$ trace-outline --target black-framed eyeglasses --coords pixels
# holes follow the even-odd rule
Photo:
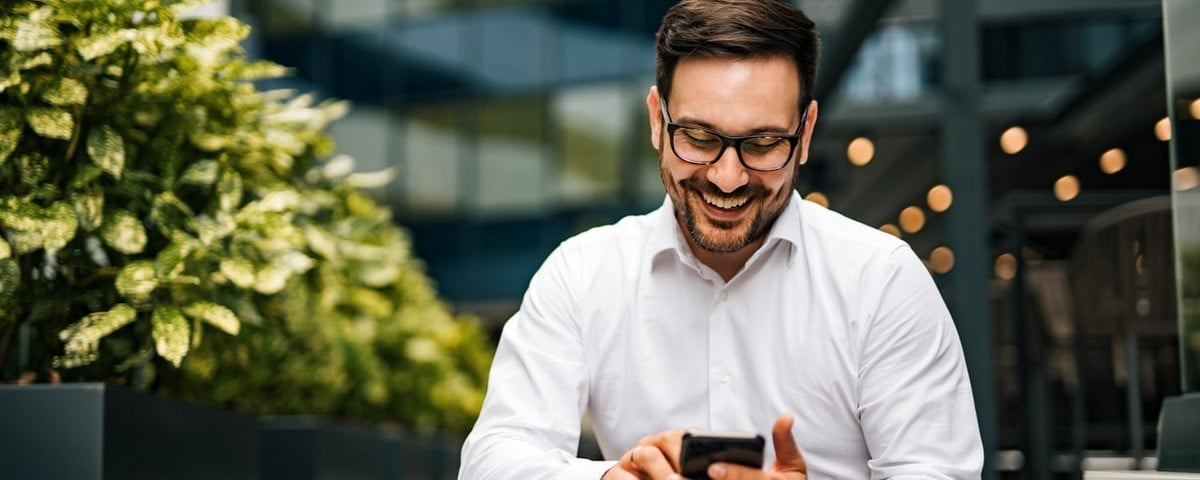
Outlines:
[[[660,105],[670,141],[671,147],[676,156],[686,162],[698,165],[710,165],[718,161],[728,146],[733,146],[742,165],[748,169],[763,172],[775,171],[784,168],[790,160],[799,142],[801,132],[806,122],[807,109],[803,109],[800,124],[793,135],[769,135],[730,136],[718,131],[700,126],[674,123],[671,119],[664,99],[660,96]]]

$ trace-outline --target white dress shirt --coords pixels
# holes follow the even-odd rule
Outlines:
[[[794,415],[793,433],[806,460],[810,479],[979,478],[983,456],[967,372],[955,326],[928,272],[905,242],[800,198],[795,192],[760,248],[728,283],[693,256],[675,220],[669,196],[660,209],[585,232],[562,243],[534,275],[519,311],[506,323],[496,354],[481,415],[463,447],[460,479],[599,479],[615,462],[576,459],[582,417],[589,412],[604,458],[615,460],[644,436],[668,429],[695,428],[759,432],[768,440],[766,465],[774,459],[770,430],[779,413]]]

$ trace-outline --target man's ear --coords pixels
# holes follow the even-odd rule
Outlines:
[[[651,86],[648,93],[646,100],[650,130],[652,144],[655,150],[661,151],[661,134],[663,126],[663,120],[659,97],[659,93],[656,86]]]
[[[801,144],[797,159],[797,164],[804,164],[808,161],[809,148],[811,144],[811,140],[816,122],[818,117],[818,104],[816,100],[812,100],[807,106],[807,116],[801,138]]]

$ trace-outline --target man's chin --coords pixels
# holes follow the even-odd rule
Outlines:
[[[695,245],[704,250],[713,253],[732,253],[740,250],[748,245],[749,220],[744,220],[737,222],[717,222],[707,218],[694,220],[693,227],[689,233]]]

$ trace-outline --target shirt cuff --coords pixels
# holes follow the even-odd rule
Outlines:
[[[571,461],[563,471],[562,480],[600,480],[606,472],[619,462],[613,461],[598,461],[583,459],[576,459]]]

